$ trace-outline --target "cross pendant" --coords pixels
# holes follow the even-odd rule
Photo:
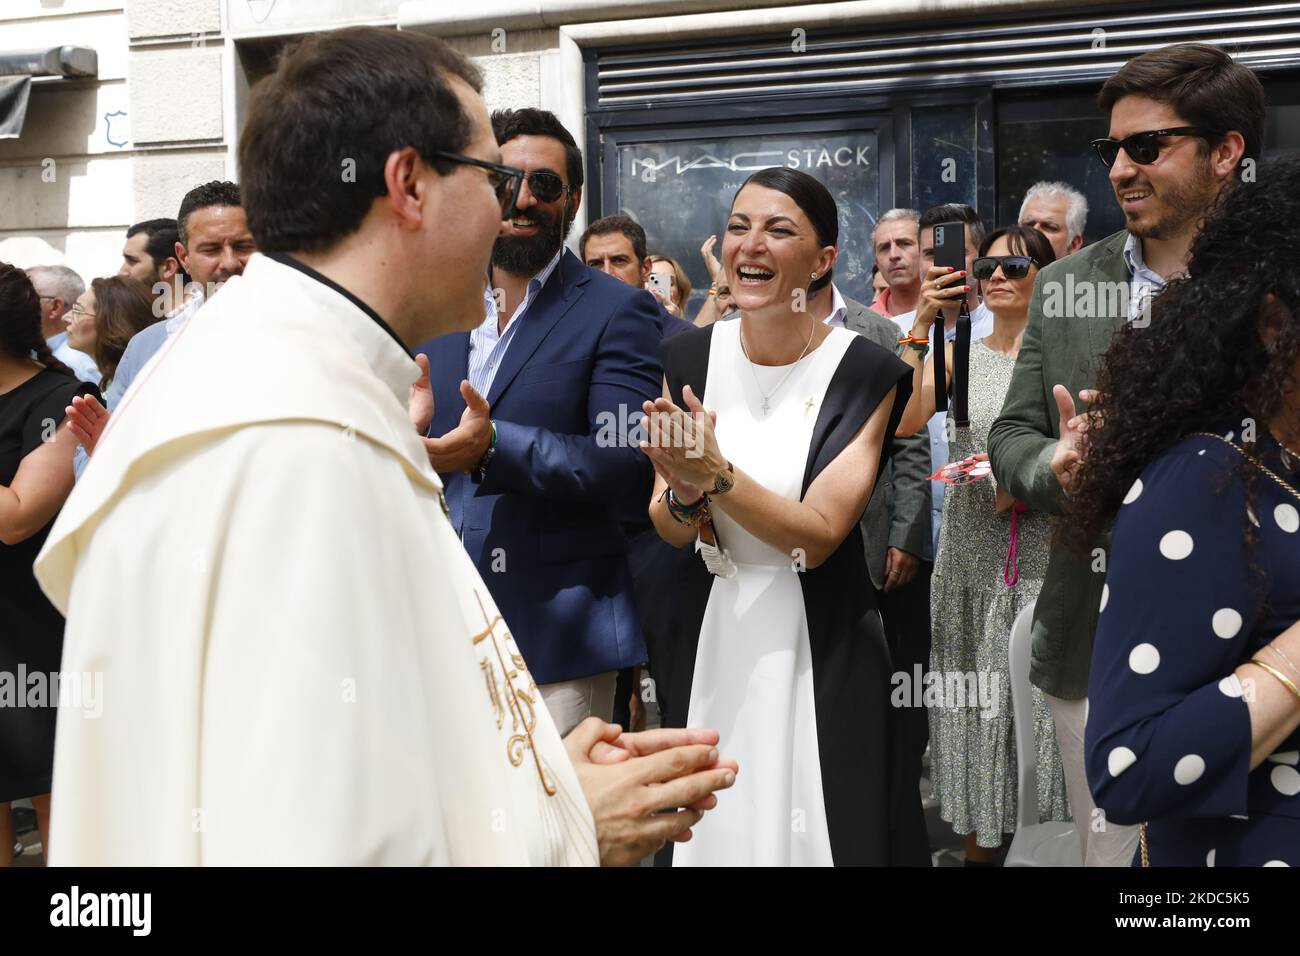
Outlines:
[[[769,413],[769,404],[768,399],[764,397],[761,403],[761,409],[764,414]]]

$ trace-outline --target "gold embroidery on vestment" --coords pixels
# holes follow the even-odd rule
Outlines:
[[[510,713],[512,734],[506,745],[508,759],[514,767],[521,766],[527,753],[531,753],[543,789],[549,797],[557,793],[555,785],[549,778],[533,739],[537,718],[537,687],[528,670],[523,656],[510,646],[514,640],[507,629],[499,636],[495,628],[504,622],[499,613],[489,619],[482,597],[476,589],[475,593],[486,628],[473,636],[473,644],[478,644],[490,638],[496,664],[489,658],[481,662],[499,730],[503,725],[503,712]],[[504,680],[498,681],[497,666]],[[502,642],[508,644],[503,652]]]

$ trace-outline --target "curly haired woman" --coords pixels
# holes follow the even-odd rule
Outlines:
[[[1080,482],[1061,524],[1080,545],[1115,521],[1092,666],[1086,741],[1088,777],[1094,798],[1110,823],[1145,823],[1136,860],[1144,865],[1183,866],[1300,865],[1300,445],[1300,278],[1292,259],[1300,233],[1300,161],[1290,160],[1259,170],[1258,180],[1229,190],[1193,245],[1188,273],[1156,301],[1149,327],[1130,326],[1117,334],[1106,354]]]

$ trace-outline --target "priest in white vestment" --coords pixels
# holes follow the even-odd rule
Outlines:
[[[481,320],[482,282],[494,238],[511,201],[480,164],[500,161],[471,66],[431,37],[357,28],[311,38],[256,92],[241,149],[246,207],[259,248],[294,250],[257,255],[146,366],[122,400],[37,561],[37,578],[67,620],[63,670],[103,674],[102,716],[61,710],[56,740],[50,857],[53,864],[590,864],[628,861],[670,839],[684,839],[735,769],[716,759],[716,733],[683,731],[656,740],[586,723],[562,742],[510,633],[449,523],[439,481],[408,415],[407,399],[420,371],[407,346]],[[435,111],[460,110],[469,121],[455,160],[440,170],[390,128],[370,132],[376,163],[343,189],[372,189],[375,198],[340,225],[337,200],[313,207],[290,177],[311,175],[274,125],[299,108],[299,127],[337,179],[327,122],[294,96],[302,87],[349,83],[348,70],[364,64],[375,87],[355,94],[358,127],[368,123],[375,103],[417,100],[402,84],[423,58]],[[319,234],[338,233],[329,243],[286,241],[302,209],[322,216]],[[373,63],[405,66],[375,80]]]

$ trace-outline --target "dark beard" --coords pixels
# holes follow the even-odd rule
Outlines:
[[[1167,240],[1185,232],[1189,226],[1198,224],[1208,213],[1214,202],[1218,188],[1213,179],[1208,157],[1203,157],[1197,171],[1198,175],[1191,181],[1166,185],[1159,196],[1166,209],[1165,215],[1152,221],[1136,224],[1126,216],[1128,230],[1139,238],[1151,238],[1157,240]]]
[[[514,276],[522,278],[531,278],[537,275],[553,258],[572,228],[573,220],[566,217],[563,221],[534,209],[521,213],[518,218],[528,219],[540,225],[539,233],[531,237],[502,236],[497,239],[493,248],[492,265]]]

